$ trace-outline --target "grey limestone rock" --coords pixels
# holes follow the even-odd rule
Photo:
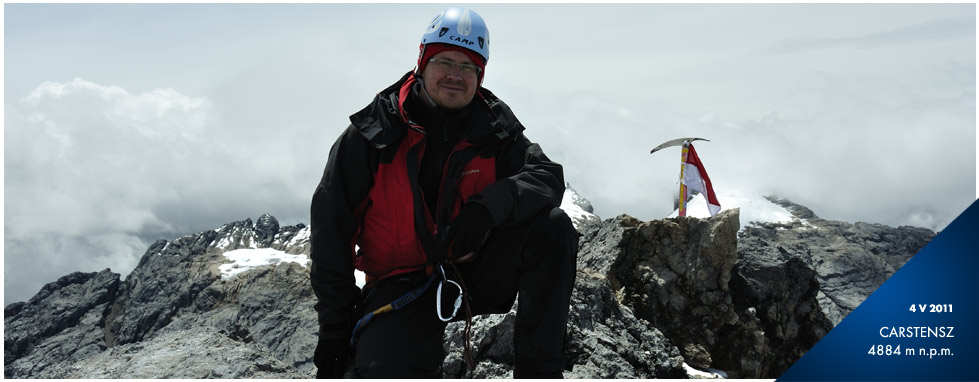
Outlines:
[[[737,377],[748,378],[757,378],[780,375],[830,330],[833,326],[819,308],[818,294],[819,288],[815,270],[807,262],[804,254],[753,239],[742,239],[738,247],[738,258],[730,284],[735,308],[739,313],[739,321],[745,328],[737,331],[731,330],[721,331],[725,338],[721,351],[717,352],[721,357],[715,367],[738,371]]]
[[[299,372],[270,354],[269,350],[254,342],[247,342],[232,336],[228,332],[205,326],[179,330],[165,330],[148,340],[114,347],[102,353],[73,364],[67,368],[64,377],[81,379],[104,378],[146,379],[167,378],[189,379],[212,378],[228,379],[233,378],[308,378],[313,375]]]
[[[293,226],[286,226],[280,227],[279,233],[275,236],[269,247],[291,254],[304,254],[308,255],[310,252],[310,242],[309,238],[310,232],[310,227],[300,224]]]
[[[810,210],[784,199],[769,197],[771,201],[788,209],[800,220],[789,223],[759,223],[746,227],[740,236],[746,252],[756,252],[759,241],[746,239],[755,238],[794,253],[801,259],[815,269],[819,286],[819,296],[820,308],[833,325],[837,324],[935,236],[935,232],[924,228],[905,226],[895,228],[879,224],[839,222],[821,219]]]
[[[267,349],[267,353],[297,371],[313,374],[312,354],[315,349],[318,333],[317,318],[313,309],[315,298],[310,287],[307,269],[295,263],[290,262],[271,267],[263,267],[242,273],[234,278],[213,283],[200,293],[190,306],[180,311],[180,317],[166,327],[171,330],[188,330],[203,326],[219,328],[246,342],[254,342]]]
[[[101,326],[107,307],[117,292],[120,284],[119,275],[106,270],[94,273],[72,273],[44,286],[30,301],[8,305],[5,310],[4,321],[5,353],[4,358],[5,368],[4,375],[8,378],[24,378],[28,377],[55,378],[60,377],[58,370],[60,366],[102,351],[106,346]]]
[[[261,216],[257,221],[254,228],[257,241],[261,247],[269,247],[275,237],[279,232],[279,224],[276,218],[266,213]]]
[[[731,278],[731,271],[736,260],[737,233],[739,226],[737,210],[729,210],[709,219],[682,217],[650,221],[633,226],[623,238],[622,251],[611,267],[609,277],[613,290],[622,290],[624,303],[632,308],[637,316],[646,320],[659,329],[679,348],[687,362],[708,367],[711,352],[718,344],[717,334],[723,327],[737,323],[738,317],[735,311],[728,285]]]
[[[118,296],[113,303],[106,319],[106,342],[109,347],[143,340],[170,323],[180,309],[190,305],[197,295],[218,278],[217,267],[221,261],[221,254],[207,250],[219,235],[214,231],[206,231],[199,234],[185,236],[172,242],[158,241],[144,254],[136,268],[127,277]]]

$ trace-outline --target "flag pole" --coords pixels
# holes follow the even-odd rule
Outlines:
[[[684,139],[681,152],[680,181],[678,212],[678,216],[686,216],[687,188],[683,180],[684,178],[684,172],[689,150],[690,141]]]

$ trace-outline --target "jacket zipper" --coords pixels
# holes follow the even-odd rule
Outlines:
[[[445,204],[452,201],[455,199],[447,201],[443,199],[447,196],[443,192],[446,180],[448,178],[449,166],[453,163],[452,159],[454,155],[463,150],[469,146],[465,140],[461,140],[450,152],[444,165],[439,187],[439,196],[437,201],[435,223],[437,231],[441,218],[449,219],[448,214],[451,214],[451,204]],[[443,222],[447,225],[449,221]]]

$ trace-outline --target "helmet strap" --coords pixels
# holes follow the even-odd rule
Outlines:
[[[419,75],[415,77],[419,80],[418,83],[420,87],[419,92],[424,97],[421,97],[428,106],[432,108],[436,108],[437,104],[430,96],[425,85],[424,78]]]

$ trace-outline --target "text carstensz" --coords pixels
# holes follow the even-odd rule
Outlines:
[[[894,337],[923,338],[929,337],[954,338],[953,332],[954,328],[950,326],[934,327],[921,327],[917,326],[899,327],[893,327],[885,326],[880,329],[880,336],[885,338]]]

